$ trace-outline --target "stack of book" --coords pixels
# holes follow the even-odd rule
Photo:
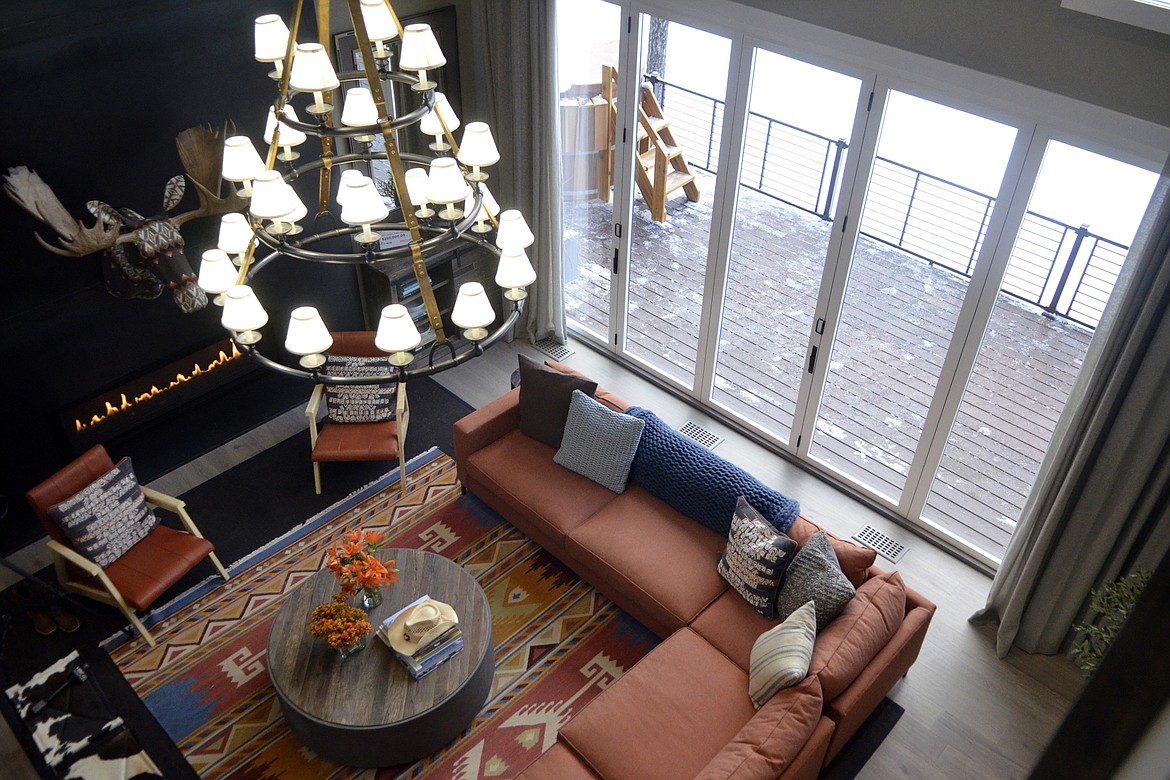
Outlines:
[[[390,627],[399,616],[421,603],[429,599],[429,596],[423,596],[385,619],[376,631],[377,636],[391,649],[415,681],[420,679],[457,654],[463,649],[464,641],[458,624],[453,626],[423,646],[418,647],[412,655],[407,655],[395,649],[391,643],[388,632]]]

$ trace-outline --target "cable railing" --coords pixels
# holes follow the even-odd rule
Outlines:
[[[995,197],[886,158],[876,157],[860,229],[862,235],[897,248],[935,266],[970,277],[983,243]],[[1074,226],[1028,210],[1021,228],[1000,290],[1039,307],[1050,316],[1057,315],[1094,329],[1098,324],[1129,247],[1091,232],[1088,225]],[[845,139],[833,139],[756,112],[749,111],[739,185],[830,221],[834,218],[848,144]],[[717,175],[724,101],[650,75],[646,78],[662,90],[661,104],[689,165]]]

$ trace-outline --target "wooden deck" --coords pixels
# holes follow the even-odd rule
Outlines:
[[[900,496],[968,280],[927,264],[885,244],[862,237],[858,245],[837,340],[829,374],[810,455],[854,480],[894,499]],[[1088,329],[1041,316],[1037,309],[1001,294],[923,517],[1001,559],[1092,334]],[[819,218],[746,190],[742,193],[712,401],[754,426],[788,441],[830,226]],[[701,184],[705,199],[696,205],[679,198],[668,203],[669,221],[653,223],[640,200],[636,202],[630,291],[628,352],[689,385],[695,369],[713,181]],[[611,254],[607,241],[588,238],[608,235],[612,206],[593,200],[575,202],[565,228],[580,231],[576,276],[566,287],[566,304],[571,320],[598,334],[607,334]]]

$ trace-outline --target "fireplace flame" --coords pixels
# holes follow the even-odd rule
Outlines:
[[[234,341],[229,339],[230,353],[225,350],[219,350],[217,357],[208,362],[205,367],[196,363],[188,374],[177,372],[175,378],[161,388],[154,384],[145,392],[129,397],[123,392],[118,394],[118,402],[104,401],[104,413],[93,414],[87,423],[75,418],[75,428],[79,432],[99,423],[116,414],[130,409],[135,405],[145,402],[199,376],[206,374],[243,356]]]

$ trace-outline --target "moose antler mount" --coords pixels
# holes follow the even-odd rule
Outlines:
[[[227,131],[215,131],[205,126],[183,130],[175,140],[186,175],[195,185],[200,207],[168,217],[168,213],[182,201],[186,186],[183,174],[171,178],[166,184],[161,211],[156,216],[144,217],[129,208],[116,209],[98,200],[87,201],[86,208],[97,220],[89,227],[69,213],[48,185],[35,171],[23,166],[10,168],[4,178],[4,191],[15,202],[56,234],[56,246],[37,233],[35,238],[42,247],[58,255],[78,258],[101,252],[104,281],[108,292],[116,298],[155,299],[169,288],[179,309],[188,314],[203,309],[208,301],[186,256],[180,226],[192,219],[243,210],[247,204],[229,187],[230,195],[221,198],[222,143]]]

